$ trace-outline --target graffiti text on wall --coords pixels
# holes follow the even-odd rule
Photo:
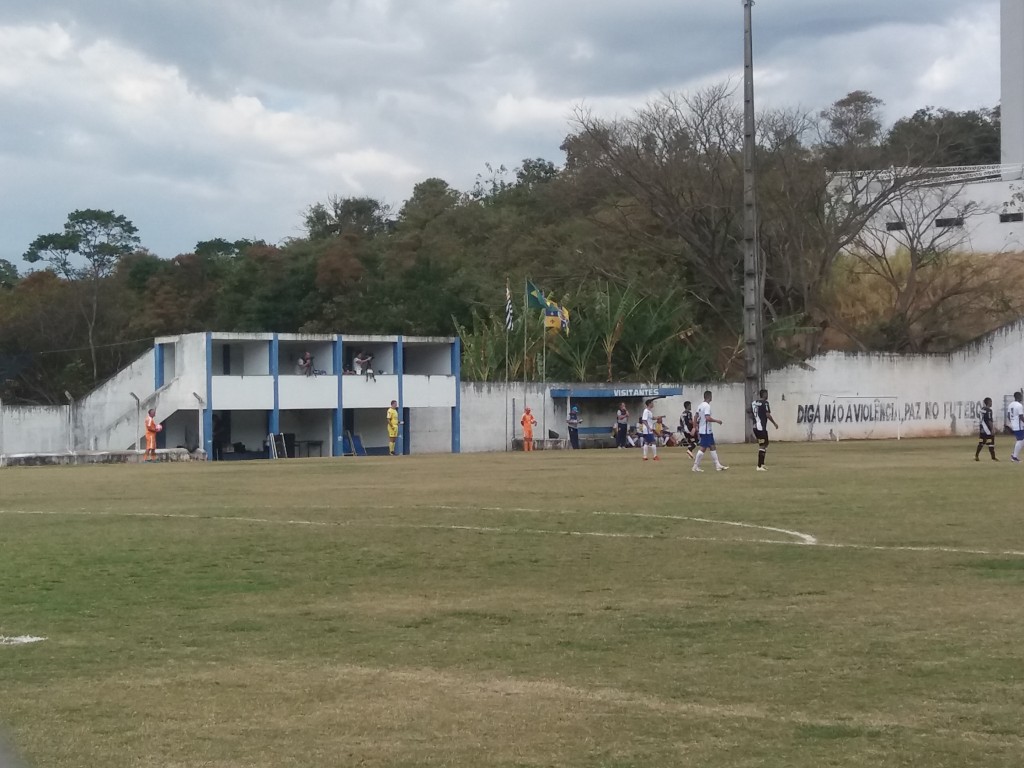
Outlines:
[[[893,400],[870,400],[858,401],[853,399],[799,405],[797,411],[797,424],[824,424],[884,422],[943,421],[966,419],[975,420],[980,417],[981,402],[974,400],[940,401],[911,401],[899,403]]]

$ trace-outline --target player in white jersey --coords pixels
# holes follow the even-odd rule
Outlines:
[[[712,391],[704,391],[704,401],[698,407],[696,414],[699,446],[692,469],[693,472],[703,472],[700,466],[705,451],[709,451],[714,462],[717,471],[722,471],[729,468],[720,462],[713,432],[713,424],[724,424],[721,420],[714,418],[711,412]]]
[[[1010,404],[1007,410],[1007,419],[1010,429],[1014,434],[1016,441],[1011,456],[1011,460],[1016,463],[1021,463],[1020,453],[1024,445],[1024,394],[1020,391],[1014,392],[1014,402]]]
[[[644,461],[648,461],[648,448],[652,451],[654,460],[658,461],[657,450],[657,445],[654,428],[655,418],[651,409],[653,402],[652,400],[647,400],[641,417],[642,433],[642,452]]]

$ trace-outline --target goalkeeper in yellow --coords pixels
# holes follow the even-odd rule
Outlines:
[[[389,446],[389,455],[396,455],[395,451],[396,443],[399,433],[399,428],[404,422],[399,420],[398,404],[396,400],[392,400],[386,416]]]

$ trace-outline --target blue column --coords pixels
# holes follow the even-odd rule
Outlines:
[[[212,358],[213,354],[212,345],[212,333],[206,332],[205,337],[206,381],[205,406],[203,418],[204,449],[208,458],[212,458],[213,428],[212,417],[213,413],[212,390]]]
[[[154,347],[154,369],[155,373],[154,390],[160,389],[164,384],[165,373],[164,348],[162,344],[158,343]]]
[[[280,432],[279,379],[279,336],[275,332],[270,343],[270,373],[273,378],[273,409],[268,416],[268,432],[276,434]]]
[[[333,344],[333,367],[337,382],[337,407],[333,412],[332,417],[331,440],[331,455],[336,457],[343,455],[342,428],[343,388],[343,380],[342,351],[343,339],[341,334],[337,335]]]
[[[394,349],[394,369],[397,376],[398,392],[398,411],[401,416],[404,412],[404,385],[403,381],[404,373],[404,344],[402,336],[398,336]],[[407,434],[405,430],[400,428],[398,439],[396,446],[396,452],[400,455],[408,455],[411,441],[406,438]]]
[[[452,437],[452,453],[457,454],[461,452],[461,339],[457,336],[451,346],[451,367],[455,390],[455,405],[452,409],[451,433]]]

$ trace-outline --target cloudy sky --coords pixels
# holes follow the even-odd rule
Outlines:
[[[422,179],[437,176],[466,191],[487,165],[514,168],[526,156],[556,161],[574,106],[584,104],[605,116],[627,113],[661,91],[684,90],[742,77],[742,0],[154,0],[0,0],[0,256],[25,269],[21,256],[36,235],[60,230],[69,212],[81,208],[112,209],[134,221],[144,244],[163,258],[190,251],[199,240],[250,238],[276,242],[300,235],[303,209],[330,196],[368,195],[398,207]],[[759,0],[754,8],[758,106],[800,106],[817,111],[853,89],[867,89],[886,102],[887,118],[902,117],[927,104],[962,110],[998,104],[998,0]]]

